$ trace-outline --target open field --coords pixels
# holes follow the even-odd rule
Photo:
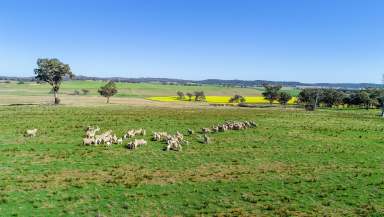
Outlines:
[[[232,95],[236,94],[245,95],[260,95],[261,93],[260,89],[252,88],[241,88],[225,87],[213,85],[192,86],[176,85],[165,85],[158,83],[119,83],[118,81],[117,86],[119,93],[117,96],[124,97],[142,97],[140,98],[155,96],[161,96],[176,95],[176,91],[191,92],[203,90],[208,95]],[[49,95],[50,87],[48,84],[37,84],[34,82],[27,82],[23,84],[17,84],[17,82],[13,82],[9,84],[0,83],[0,95]],[[74,90],[89,89],[91,95],[97,95],[97,89],[105,84],[107,82],[97,81],[67,81],[62,84],[60,91],[63,94],[70,94],[74,92]]]
[[[1,216],[192,216],[200,215],[209,216],[225,214],[230,216],[384,216],[384,135],[384,123],[376,115],[376,110],[320,110],[312,113],[296,109],[192,108],[130,107],[121,105],[95,106],[0,106],[0,154],[1,176],[0,210]],[[212,134],[212,144],[204,145],[199,142],[199,135],[186,138],[191,142],[180,152],[164,152],[162,143],[151,141],[145,146],[133,151],[128,150],[119,145],[111,147],[85,147],[80,145],[84,127],[97,124],[104,130],[111,129],[121,136],[125,129],[144,127],[150,132],[162,130],[172,132],[189,128],[197,129],[219,123],[227,120],[255,120],[259,127],[246,130]],[[38,137],[28,139],[22,136],[24,129],[38,127]]]
[[[189,101],[188,97],[182,100],[178,99],[180,98],[176,96],[161,96],[159,97],[151,97],[147,98],[147,99],[155,101],[166,102],[175,102],[184,101],[188,102]],[[206,96],[206,102],[211,103],[220,103],[224,104],[229,103],[229,101],[232,96]],[[261,96],[248,96],[244,97],[247,103],[252,104],[269,104],[269,101],[263,98],[265,97]],[[292,99],[287,103],[290,105],[295,104],[297,103],[297,99],[296,97],[292,97]],[[278,101],[274,101],[273,104],[278,104]],[[192,97],[190,101],[194,101],[194,97]]]
[[[262,88],[242,88],[226,87],[211,85],[194,86],[174,85],[165,85],[157,83],[117,83],[118,94],[111,99],[112,103],[117,104],[136,105],[137,99],[144,99],[139,101],[146,104],[157,104],[152,101],[143,100],[149,98],[156,97],[175,96],[177,91],[181,91],[185,93],[203,90],[207,96],[215,96],[216,101],[220,102],[224,101],[228,102],[227,98],[236,94],[249,97],[251,99],[261,99]],[[0,105],[21,104],[48,104],[52,102],[52,94],[49,92],[51,88],[48,84],[37,84],[34,82],[27,82],[23,84],[18,84],[15,80],[10,83],[0,83]],[[106,100],[97,93],[98,88],[105,84],[105,82],[99,81],[67,81],[62,84],[60,91],[60,97],[62,100],[62,104],[69,105],[103,105]],[[72,95],[75,90],[81,91],[81,89],[86,89],[90,91],[89,95],[85,96]],[[291,88],[283,88],[283,90],[289,92],[294,96],[298,95],[298,90]],[[173,104],[168,103],[167,105],[173,106]],[[196,105],[188,105],[189,107]],[[158,101],[165,101],[163,100],[155,100]],[[170,100],[173,102],[176,100]]]

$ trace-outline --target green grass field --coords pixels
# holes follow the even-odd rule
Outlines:
[[[216,95],[221,96],[238,94],[246,96],[257,96],[262,94],[259,88],[236,88],[230,87],[226,88],[214,85],[193,86],[175,85],[165,85],[158,83],[117,83],[117,87],[120,92],[116,95],[119,97],[138,97],[142,98],[154,96],[170,96],[176,95],[176,91],[191,92],[203,90],[208,95]],[[22,96],[31,95],[49,95],[50,87],[48,84],[37,84],[34,82],[27,82],[23,84],[19,84],[16,82],[9,83],[11,84],[0,83],[0,95],[18,95]],[[70,94],[74,92],[74,90],[89,89],[91,95],[97,95],[97,89],[105,84],[107,82],[99,81],[67,81],[62,84],[60,91],[63,94]]]
[[[308,112],[298,109],[201,108],[191,108],[131,107],[119,105],[94,107],[54,106],[0,106],[0,162],[1,168],[0,216],[221,216],[384,216],[384,124],[375,110],[319,110],[315,112]],[[258,128],[214,134],[210,135],[213,143],[206,145],[199,142],[199,135],[188,137],[190,144],[183,147],[183,152],[166,152],[162,150],[164,144],[151,141],[145,146],[131,152],[118,144],[110,148],[80,146],[84,128],[89,125],[98,125],[104,130],[111,129],[121,136],[125,129],[142,127],[150,131],[185,131],[189,128],[198,129],[220,123],[226,120],[256,120]],[[38,137],[28,139],[23,137],[24,130],[35,127],[39,129]]]

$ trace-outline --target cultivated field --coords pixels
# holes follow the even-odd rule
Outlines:
[[[384,216],[384,121],[377,116],[378,110],[331,110],[323,109],[308,113],[302,109],[282,108],[257,109],[232,107],[226,108],[214,108],[203,103],[173,102],[156,102],[143,99],[152,96],[171,96],[177,91],[201,90],[201,87],[189,87],[147,84],[118,84],[127,86],[122,92],[128,95],[111,98],[112,105],[106,105],[103,98],[96,96],[97,82],[64,83],[62,102],[65,106],[36,105],[0,106],[0,190],[0,216],[231,216]],[[184,145],[181,152],[163,151],[164,143],[150,141],[150,135],[144,136],[148,144],[136,150],[128,150],[121,145],[89,147],[81,145],[85,127],[89,125],[97,125],[104,131],[110,129],[120,136],[129,128],[144,128],[148,131],[186,132],[189,127],[196,130],[226,121],[227,120],[254,120],[259,126],[251,129],[210,134],[212,144],[201,144],[201,134],[187,136],[190,145]],[[41,103],[40,99],[51,100],[48,85],[14,84],[0,85],[2,104],[16,104],[29,99],[33,103]],[[246,95],[260,94],[259,90],[244,88],[224,88],[209,86],[204,91],[210,95],[232,95],[236,93]],[[91,88],[91,96],[70,96],[65,94],[81,88]],[[39,128],[36,138],[24,138],[24,130],[33,128]]]
[[[185,93],[203,90],[207,96],[217,96],[227,98],[236,94],[252,97],[261,96],[262,88],[246,88],[226,87],[211,85],[194,86],[174,85],[165,85],[158,83],[117,83],[118,93],[115,97],[113,97],[111,102],[115,104],[130,104],[134,105],[137,103],[131,103],[129,99],[144,99],[153,97],[176,96],[176,91],[181,91]],[[49,104],[52,100],[52,94],[49,92],[51,88],[48,84],[37,84],[34,82],[27,82],[23,84],[19,84],[14,81],[10,83],[0,83],[0,105],[19,104]],[[99,81],[66,81],[61,85],[60,93],[62,100],[62,104],[71,105],[76,105],[80,104],[93,105],[103,104],[105,100],[97,94],[97,89],[106,83],[105,82]],[[85,98],[81,96],[76,96],[72,95],[76,89],[81,92],[81,89],[86,89],[90,91],[89,95]],[[290,88],[285,88],[284,90],[289,92],[294,96],[298,94],[298,90]]]

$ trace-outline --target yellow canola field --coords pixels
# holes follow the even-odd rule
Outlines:
[[[229,103],[229,98],[230,100],[231,96],[206,96],[206,101],[209,103]],[[149,100],[165,102],[173,102],[180,101],[177,96],[160,96],[156,97],[152,97],[146,98]],[[255,104],[266,104],[270,102],[266,100],[261,96],[251,96],[249,97],[245,97],[246,101],[246,103]],[[294,97],[287,103],[292,105],[297,103],[297,99],[298,98]],[[189,101],[188,97],[181,101]],[[194,97],[192,97],[192,102],[194,99]],[[278,103],[277,101],[273,103]]]

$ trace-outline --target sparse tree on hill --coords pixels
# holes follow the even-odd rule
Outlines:
[[[52,91],[54,95],[55,100],[55,104],[59,104],[60,100],[58,96],[58,92],[60,88],[60,86],[62,82],[65,78],[70,78],[71,80],[74,76],[68,64],[63,63],[57,59],[38,59],[37,62],[38,68],[34,69],[35,77],[36,80],[41,82],[45,82],[49,83],[52,87]]]
[[[319,103],[321,95],[321,89],[307,88],[301,91],[298,96],[298,102],[302,104],[304,104],[306,110],[308,110],[312,111],[316,109]]]
[[[322,92],[321,103],[324,103],[327,107],[331,107],[339,105],[343,103],[343,98],[344,100],[345,95],[343,92],[333,89],[323,89]]]
[[[111,81],[110,81],[104,86],[99,88],[98,91],[100,95],[106,97],[107,99],[107,103],[109,103],[109,101],[110,97],[114,95],[118,92],[116,86],[115,82]]]
[[[288,102],[288,101],[292,99],[292,96],[287,92],[280,92],[277,99],[280,104],[284,106],[286,106]]]
[[[229,99],[229,103],[244,103],[246,100],[243,96],[239,95],[236,94],[236,95],[232,97]]]
[[[179,98],[179,100],[183,100],[185,97],[184,93],[180,91],[178,91],[177,94]]]
[[[185,94],[188,96],[190,102],[192,100],[193,94],[188,92],[188,93]]]
[[[277,101],[278,95],[279,97],[279,92],[282,87],[281,85],[277,85],[263,84],[263,86],[265,89],[265,90],[262,94],[266,100],[268,100],[270,103],[271,105],[276,99]]]
[[[352,106],[353,105],[363,106],[367,109],[369,109],[371,102],[371,100],[368,93],[365,91],[361,91],[351,94],[350,98]]]
[[[195,91],[195,101],[205,101],[206,99],[204,91]]]

